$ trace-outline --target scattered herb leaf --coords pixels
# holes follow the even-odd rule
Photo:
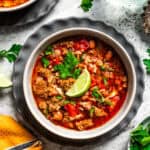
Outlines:
[[[93,4],[93,0],[82,0],[81,3],[81,5],[80,5],[82,9],[86,12],[89,11]]]
[[[42,57],[41,60],[42,63],[45,68],[47,68],[48,67],[50,63],[48,59],[46,57]]]
[[[0,60],[1,58],[5,58],[10,62],[15,62],[16,58],[17,60],[17,56],[18,56],[20,51],[22,47],[20,44],[13,44],[11,48],[8,50],[1,50],[0,53]]]
[[[150,146],[150,131],[149,133],[150,129],[150,127],[148,124],[146,127],[142,125],[139,125],[138,127],[131,132],[130,137],[131,141],[130,139],[130,150],[149,150]]]

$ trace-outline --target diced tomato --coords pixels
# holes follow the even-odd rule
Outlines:
[[[80,42],[80,46],[81,50],[87,50],[89,47],[89,42],[86,40],[81,40]]]
[[[54,47],[54,51],[55,50],[57,49],[62,51],[63,48],[66,48],[66,45],[58,45]]]
[[[96,84],[97,86],[97,80],[94,78],[90,79],[92,80],[91,87],[95,86]]]
[[[55,57],[57,58],[53,58],[51,61],[51,64],[54,65],[60,64],[60,60],[59,57]]]
[[[83,39],[82,40],[75,42],[73,46],[75,50],[83,50],[84,51],[88,49],[89,47],[89,42],[87,40]]]
[[[118,101],[120,100],[120,96],[115,96],[114,95],[113,100]]]
[[[101,89],[105,89],[107,87],[103,84],[105,83],[100,82],[102,83],[99,83],[99,88]]]
[[[77,115],[78,113],[78,111],[75,105],[71,104],[66,104],[68,105],[64,105],[66,106],[64,107],[69,114],[69,115],[73,117]]]

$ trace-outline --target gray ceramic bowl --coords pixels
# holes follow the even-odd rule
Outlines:
[[[59,136],[70,139],[78,140],[82,140],[94,138],[102,135],[108,132],[118,125],[126,116],[131,108],[132,104],[133,104],[136,92],[136,78],[135,69],[133,65],[132,61],[130,57],[126,51],[116,40],[104,33],[94,29],[86,28],[69,28],[71,29],[66,29],[55,33],[46,38],[42,41],[37,46],[33,51],[30,56],[26,64],[24,73],[23,78],[23,88],[26,102],[28,107],[32,114],[35,118],[44,128],[53,133]],[[43,114],[40,111],[37,106],[32,93],[31,82],[32,73],[35,62],[38,56],[41,52],[43,50],[50,44],[57,41],[58,40],[68,37],[76,36],[78,35],[83,35],[97,38],[102,41],[103,41],[112,47],[113,47],[116,52],[120,57],[126,69],[126,71],[128,75],[128,91],[126,99],[123,105],[120,110],[112,119],[102,126],[90,130],[84,131],[76,131],[64,128],[56,125],[51,122],[45,118]]]
[[[23,8],[27,7],[32,4],[36,1],[38,0],[30,0],[20,5],[13,7],[8,8],[4,8],[0,7],[0,13],[5,12],[11,12],[23,9]]]

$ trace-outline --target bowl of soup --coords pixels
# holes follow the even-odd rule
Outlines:
[[[102,135],[108,132],[118,125],[126,116],[131,108],[135,97],[136,89],[136,76],[134,67],[131,58],[123,47],[114,39],[108,35],[95,29],[85,28],[72,28],[60,31],[53,34],[41,41],[33,51],[30,56],[26,64],[23,79],[23,86],[25,98],[28,107],[35,119],[48,131],[64,138],[78,140],[82,140],[94,138]]]
[[[36,0],[0,0],[0,12],[7,12],[16,11],[24,8],[34,3]]]

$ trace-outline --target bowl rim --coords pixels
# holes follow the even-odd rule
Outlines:
[[[0,7],[0,13],[11,12],[15,11],[20,10],[27,7],[36,1],[38,0],[28,0],[28,1],[16,6],[12,7],[7,7],[9,8],[5,7],[7,8],[3,7]]]
[[[71,27],[73,28],[65,29],[61,30],[53,33],[45,38],[41,41],[39,43],[32,52],[28,59],[28,60],[25,65],[25,69],[23,75],[23,88],[25,99],[25,101],[31,113],[38,123],[42,126],[47,130],[51,132],[56,135],[61,136],[61,137],[76,140],[81,140],[92,139],[102,135],[110,131],[118,125],[126,116],[130,110],[134,101],[134,100],[136,93],[136,75],[134,66],[129,55],[126,51],[124,47],[115,39],[111,36],[105,33],[106,32],[99,31],[99,30],[87,27]],[[30,103],[29,97],[26,95],[28,94],[26,90],[27,89],[26,78],[27,74],[28,76],[28,71],[27,73],[30,63],[31,59],[42,45],[44,45],[47,41],[56,36],[63,33],[71,31],[77,31],[75,30],[90,31],[96,33],[102,36],[104,36],[110,40],[118,46],[126,56],[131,67],[133,75],[134,78],[132,79],[134,80],[133,85],[132,93],[129,99],[131,99],[130,100],[127,106],[128,106],[126,110],[123,112],[122,116],[119,117],[115,123],[100,133],[97,133],[91,136],[92,135],[85,134],[87,135],[82,137],[80,136],[73,136],[75,137],[70,136],[67,134],[58,133],[55,129],[55,131],[51,130],[51,128],[41,121]],[[86,133],[90,132],[95,129],[94,127],[94,129],[83,131],[82,132]],[[70,130],[65,128],[66,132],[68,130]],[[75,132],[82,133],[78,131],[77,131]],[[44,115],[45,120],[47,120],[45,117]],[[41,113],[39,109],[38,111]]]

